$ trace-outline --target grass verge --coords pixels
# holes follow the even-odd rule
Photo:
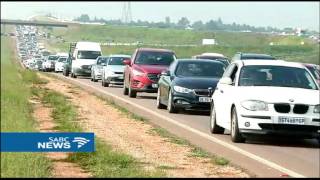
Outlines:
[[[31,85],[31,81],[39,82],[35,77],[31,71],[21,69],[15,58],[14,47],[12,42],[13,40],[8,37],[1,37],[1,132],[35,132],[36,123],[32,116],[32,107],[28,100],[32,97]],[[51,177],[51,162],[45,157],[43,153],[32,153],[10,152],[1,152],[1,177],[11,177],[15,178],[20,177]]]
[[[131,156],[120,152],[113,151],[111,146],[107,144],[100,139],[96,137],[96,151],[92,153],[74,153],[69,156],[68,160],[75,163],[79,164],[82,168],[91,172],[94,177],[160,177],[166,175],[160,169],[153,172],[145,171],[139,162]],[[64,132],[81,132],[83,131],[76,121],[77,121],[77,110],[67,99],[64,95],[47,89],[38,89],[34,91],[36,95],[40,97],[45,104],[49,104],[53,109],[53,117],[57,124],[57,130]]]

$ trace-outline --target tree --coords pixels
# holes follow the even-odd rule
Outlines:
[[[170,25],[171,23],[170,17],[166,16],[168,17],[165,17],[165,24]]]
[[[190,22],[186,17],[182,17],[178,22],[177,24],[179,27],[186,28],[190,23]]]
[[[90,21],[90,17],[86,14],[82,14],[82,15],[74,20],[84,22],[89,22]]]
[[[200,19],[200,21],[195,21],[192,25],[193,28],[197,30],[204,30],[205,28],[203,23]]]

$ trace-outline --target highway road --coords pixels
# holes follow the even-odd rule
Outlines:
[[[96,94],[112,100],[117,104],[125,107],[131,111],[141,116],[148,118],[151,123],[162,127],[175,134],[188,140],[192,143],[210,152],[224,157],[231,160],[232,164],[237,165],[247,170],[258,177],[280,177],[288,175],[291,177],[320,177],[320,149],[317,140],[299,140],[290,138],[253,137],[248,139],[246,143],[235,143],[231,142],[230,135],[226,131],[224,135],[214,135],[209,132],[209,113],[201,112],[181,112],[178,114],[170,114],[165,110],[160,110],[156,108],[156,93],[138,93],[137,98],[130,98],[122,94],[122,86],[102,87],[100,82],[93,82],[86,78],[79,78],[74,79],[70,77],[65,77],[61,74],[51,73],[57,77],[68,82],[78,85],[80,87]]]

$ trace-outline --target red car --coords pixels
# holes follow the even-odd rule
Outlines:
[[[159,75],[160,75],[162,71],[166,70],[175,59],[176,61],[176,56],[174,52],[170,50],[163,49],[147,48],[137,48],[134,53],[131,60],[123,60],[126,65],[124,72],[124,79],[123,94],[133,98],[137,97],[137,92],[142,92],[153,93],[157,92]]]
[[[304,66],[309,70],[316,80],[320,87],[320,66],[315,64],[311,64],[303,63]]]

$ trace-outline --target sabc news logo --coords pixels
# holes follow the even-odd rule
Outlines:
[[[90,140],[83,137],[75,137],[71,140],[69,140],[69,137],[49,137],[47,142],[38,142],[38,149],[72,149],[76,144],[77,149],[78,149],[86,145]]]

